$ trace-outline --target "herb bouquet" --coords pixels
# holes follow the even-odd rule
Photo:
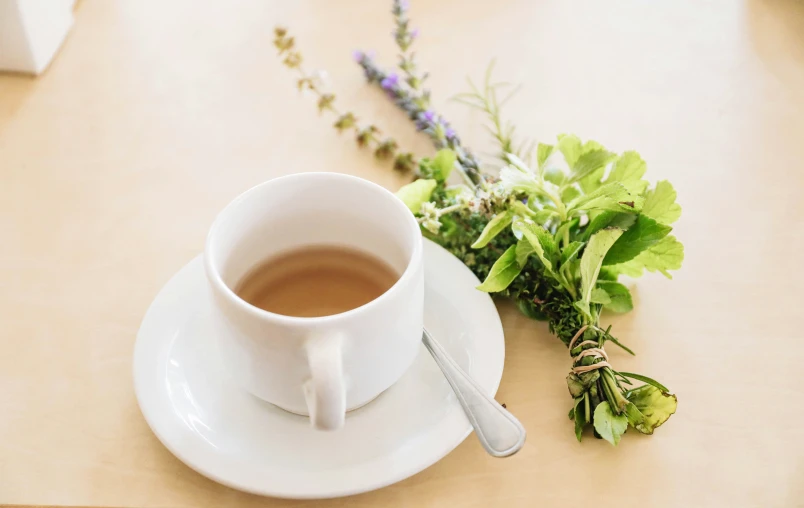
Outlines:
[[[676,411],[677,398],[663,385],[647,376],[615,370],[604,348],[610,342],[633,354],[601,322],[601,311],[626,312],[634,307],[628,288],[617,281],[620,275],[639,277],[645,270],[666,275],[682,266],[683,245],[669,232],[681,213],[672,184],[664,180],[652,186],[643,178],[647,166],[637,152],[612,153],[595,141],[584,141],[573,135],[559,135],[555,144],[516,144],[513,127],[501,121],[500,108],[507,98],[497,99],[506,85],[491,83],[491,65],[483,84],[456,98],[485,112],[490,120],[489,129],[498,144],[502,166],[497,177],[483,172],[477,158],[462,144],[454,128],[430,107],[430,92],[422,87],[427,75],[419,72],[410,48],[419,33],[409,26],[407,2],[395,0],[392,8],[401,75],[381,70],[370,53],[354,53],[369,82],[378,85],[440,149],[432,159],[415,160],[413,154],[400,152],[394,139],[382,138],[375,125],[361,125],[354,114],[336,109],[335,96],[325,91],[318,75],[306,73],[293,38],[282,28],[276,28],[274,42],[285,65],[298,72],[298,89],[312,91],[318,98],[318,111],[334,113],[338,131],[353,131],[358,145],[370,147],[379,159],[392,159],[395,170],[415,172],[416,180],[398,190],[398,195],[418,218],[424,235],[454,253],[484,282],[477,289],[512,299],[526,316],[548,322],[550,331],[567,346],[573,363],[566,380],[573,403],[569,413],[579,442],[586,425],[592,425],[596,435],[616,445],[629,426],[650,435]],[[454,171],[463,181],[451,186],[447,182]]]

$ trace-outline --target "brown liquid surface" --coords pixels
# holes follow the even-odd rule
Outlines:
[[[252,305],[277,314],[300,317],[317,317],[342,313],[361,306],[377,298],[389,289],[399,279],[399,275],[383,261],[358,250],[328,246],[313,246],[287,252],[263,262],[244,276],[234,290],[238,296]]]

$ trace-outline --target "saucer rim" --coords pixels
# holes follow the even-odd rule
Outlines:
[[[153,377],[153,369],[145,369],[140,376],[138,366],[149,360],[150,356],[141,358],[147,353],[145,343],[149,341],[140,337],[148,334],[149,316],[163,306],[164,293],[169,293],[188,272],[197,270],[204,275],[203,254],[199,254],[177,271],[163,287],[152,301],[144,317],[135,342],[133,368],[135,395],[142,414],[154,435],[180,461],[197,473],[230,488],[257,495],[288,499],[326,499],[343,497],[373,491],[399,482],[425,470],[441,460],[461,444],[472,432],[471,424],[462,412],[453,412],[432,428],[448,428],[459,423],[464,423],[464,429],[459,432],[455,431],[455,437],[435,453],[422,455],[423,460],[414,461],[407,467],[387,476],[383,479],[355,484],[351,487],[322,489],[313,488],[305,492],[293,488],[285,490],[270,486],[253,485],[247,482],[238,482],[221,476],[211,469],[202,467],[201,461],[196,461],[197,457],[188,456],[180,447],[175,446],[172,439],[161,432],[161,424],[153,420],[158,411],[150,412],[143,408],[158,406],[158,401],[147,402],[148,397],[155,397],[142,392],[148,391],[146,373]],[[496,372],[490,385],[489,393],[493,397],[499,388],[504,368],[505,352],[504,334],[499,314],[490,296],[485,294],[489,308],[490,326],[497,329],[500,358],[499,366],[488,367]],[[456,269],[461,269],[478,284],[477,277],[460,261],[442,247],[427,239],[423,239],[423,248],[425,260],[429,257],[447,255],[456,265]],[[152,344],[151,350],[156,353],[156,357],[169,354],[177,337],[173,336],[159,344]],[[386,454],[363,464],[363,468],[374,461],[383,462],[390,456]],[[431,248],[441,253],[427,255]],[[458,415],[463,422],[452,422]]]

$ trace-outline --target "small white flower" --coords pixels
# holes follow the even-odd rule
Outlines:
[[[420,214],[424,219],[431,218],[437,218],[438,210],[434,202],[426,202],[421,204],[420,210]]]
[[[441,224],[437,219],[428,218],[422,222],[422,226],[433,234],[437,234],[440,230]]]

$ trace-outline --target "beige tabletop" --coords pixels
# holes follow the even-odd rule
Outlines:
[[[240,192],[266,179],[295,172],[325,170],[355,174],[396,189],[403,181],[317,117],[312,99],[297,94],[292,76],[276,61],[271,30],[278,21],[292,27],[309,66],[326,68],[340,102],[394,135],[402,145],[424,156],[434,149],[380,93],[366,86],[350,55],[353,48],[373,48],[387,66],[395,62],[388,2],[363,0],[324,2],[85,0],[77,6],[75,27],[53,64],[42,77],[0,75],[0,504],[151,506],[454,506],[483,508],[493,506],[804,506],[804,383],[800,378],[804,341],[800,322],[804,274],[804,4],[795,0],[612,2],[416,0],[411,10],[420,32],[419,62],[433,73],[429,83],[436,103],[475,151],[492,151],[480,115],[446,99],[465,88],[465,75],[480,76],[491,57],[498,57],[498,76],[525,85],[507,112],[522,132],[547,142],[560,132],[573,132],[619,151],[636,148],[648,162],[650,179],[672,179],[685,212],[675,231],[686,246],[686,261],[672,282],[654,274],[635,283],[636,310],[629,315],[606,317],[638,356],[611,352],[619,368],[654,375],[679,395],[678,413],[652,437],[627,434],[617,449],[590,436],[579,445],[567,416],[567,350],[539,323],[528,321],[507,304],[500,304],[508,356],[498,398],[519,416],[529,433],[526,448],[511,459],[490,459],[472,437],[434,466],[396,485],[351,498],[314,503],[267,499],[240,493],[201,477],[172,456],[150,432],[135,402],[131,374],[132,349],[142,316],[160,287],[202,248],[206,230],[217,211]]]

